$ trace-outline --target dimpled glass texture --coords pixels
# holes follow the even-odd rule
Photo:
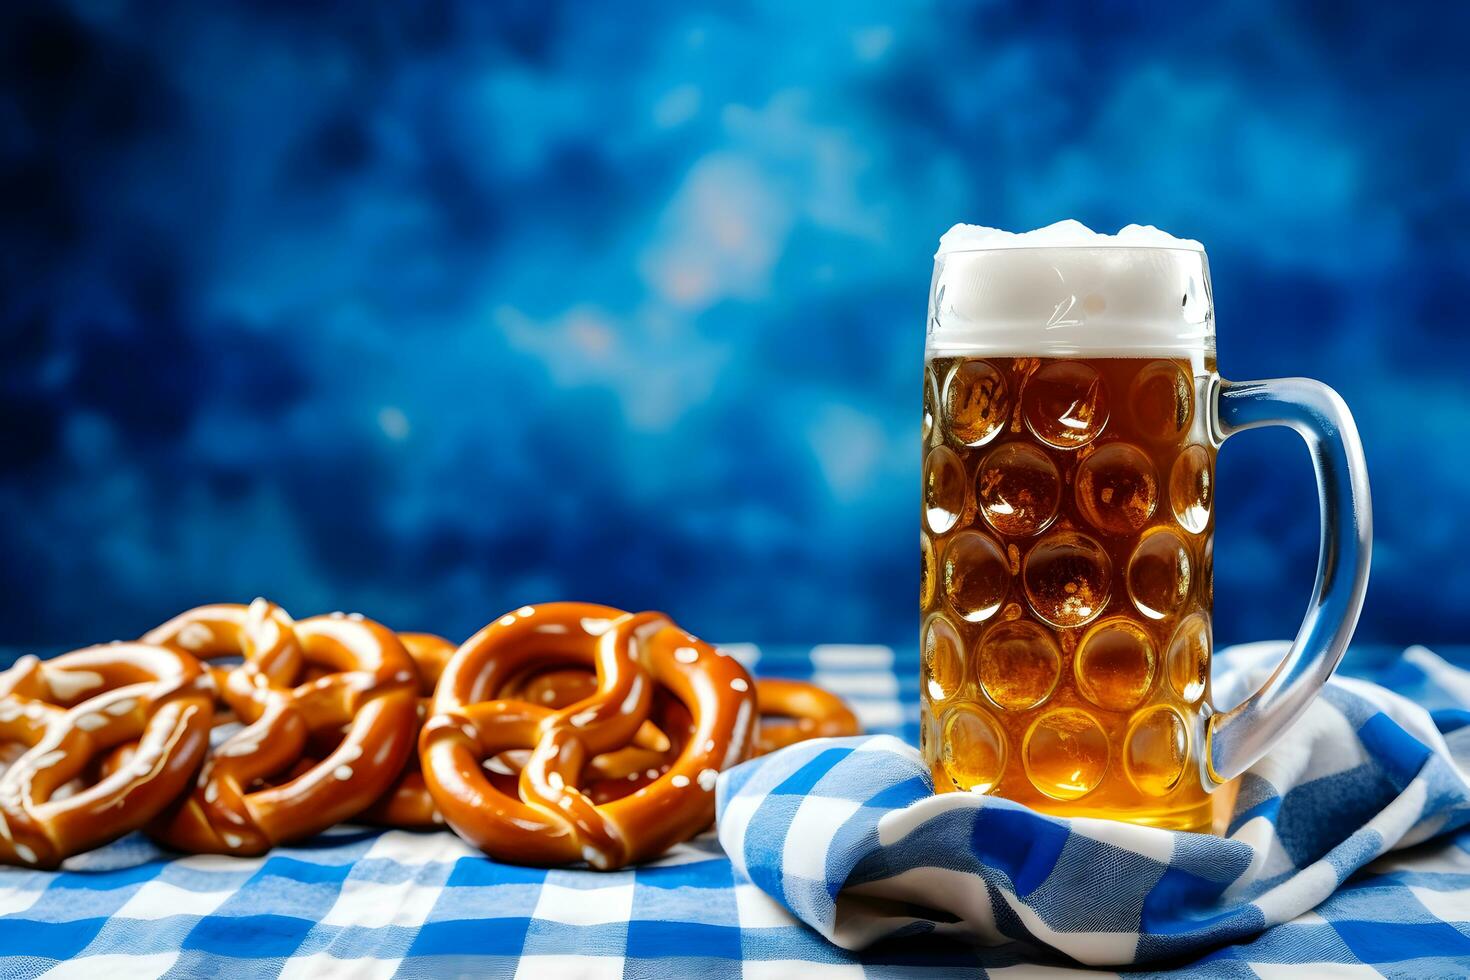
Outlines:
[[[926,364],[922,564],[924,754],[938,790],[995,793],[1049,813],[1100,816],[1177,829],[1207,830],[1210,808],[1199,767],[1210,654],[1210,550],[1215,447],[1204,424],[1206,388],[1214,364],[1158,357],[1010,357],[936,356]]]

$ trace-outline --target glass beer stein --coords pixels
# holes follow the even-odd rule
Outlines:
[[[1212,792],[1254,763],[1307,706],[1340,660],[1356,623],[1366,586],[1371,538],[1367,472],[1353,420],[1337,394],[1304,378],[1232,383],[1216,374],[1214,323],[1206,255],[1200,245],[1136,226],[1109,237],[1070,222],[1020,236],[959,225],[941,241],[930,292],[924,385],[921,551],[922,750],[938,791],[992,793],[1053,814],[1112,818],[1174,829],[1209,830]],[[1212,571],[1216,450],[1235,431],[1265,425],[1290,425],[1306,440],[1316,470],[1322,521],[1320,558],[1310,610],[1284,660],[1263,687],[1229,710],[1212,706],[1210,686]]]

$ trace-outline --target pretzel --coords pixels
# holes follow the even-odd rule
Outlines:
[[[418,680],[413,662],[392,630],[358,616],[320,616],[293,623],[281,608],[260,598],[249,607],[230,605],[207,606],[187,612],[149,633],[146,641],[190,650],[203,658],[241,653],[246,663],[224,673],[219,695],[245,725],[208,755],[194,789],[177,808],[149,828],[154,837],[175,849],[199,853],[261,854],[279,842],[307,837],[357,815],[384,794],[401,772],[412,748]],[[342,740],[319,760],[301,764],[314,748],[311,741],[334,740],[340,731]],[[312,668],[328,672],[302,681]],[[269,781],[284,774],[286,778],[273,786]]]
[[[410,751],[400,775],[388,791],[358,816],[363,822],[404,829],[431,829],[444,823],[425,784],[416,751]],[[427,633],[399,632],[398,637],[415,664],[419,684],[418,691],[415,737],[431,706],[434,689],[446,663],[456,650],[455,644],[442,637]]]
[[[839,697],[813,684],[785,679],[763,678],[756,681],[756,694],[761,720],[756,742],[756,755],[763,755],[797,742],[817,738],[850,736],[860,734],[861,728],[857,718]],[[767,720],[774,717],[789,719],[785,721]]]
[[[53,869],[66,857],[94,848],[139,828],[163,811],[188,785],[207,751],[213,700],[209,677],[191,656],[139,643],[119,643],[81,649],[44,661],[28,655],[0,675],[0,741],[29,746],[0,776],[0,862]],[[91,786],[82,785],[93,762],[117,745],[138,741],[129,764],[106,773]],[[77,791],[64,798],[56,791],[64,786]]]
[[[804,740],[861,734],[861,725],[842,699],[817,685],[791,679],[763,678],[754,680],[760,719],[754,755],[763,755]],[[588,793],[599,803],[625,795],[656,778],[667,765],[667,750],[628,748],[594,758],[589,764]],[[563,668],[539,672],[510,687],[502,696],[513,697],[558,709],[596,689],[596,674],[584,669]],[[687,711],[681,720],[659,726],[665,734],[688,722]]]
[[[679,629],[660,613],[629,614],[609,607],[578,603],[558,603],[519,609],[484,628],[455,652],[435,692],[433,713],[419,737],[424,778],[445,819],[457,833],[499,861],[548,866],[584,861],[604,871],[649,857],[705,828],[713,817],[713,791],[717,773],[747,758],[752,747],[756,718],[752,681],[738,662]],[[577,786],[591,758],[626,747],[648,718],[656,685],[662,685],[689,710],[694,730],[666,772],[628,795],[599,805]],[[594,694],[558,710],[520,700],[493,698],[510,679],[536,663],[595,665],[598,685]],[[516,797],[501,791],[482,769],[484,761],[508,749],[533,750],[518,778]]]
[[[643,739],[649,748],[632,747],[593,759],[588,770],[597,778],[589,784],[589,793],[597,803],[631,793],[650,780],[647,774],[668,768],[664,756],[670,744],[655,727],[646,726],[652,734]],[[361,821],[382,826],[416,830],[432,829],[445,824],[423,779],[417,752],[412,752],[399,779],[389,791],[358,817]],[[595,674],[586,670],[558,669],[533,674],[521,683],[511,682],[500,696],[521,698],[551,708],[560,708],[591,694],[596,688]],[[420,726],[431,706],[434,689],[446,662],[456,649],[454,643],[430,633],[400,633],[399,638],[417,665],[420,682],[419,716]],[[502,777],[502,788],[514,793],[515,780],[530,751],[502,753],[501,765],[490,775]],[[637,779],[629,778],[636,769]]]
[[[860,735],[861,727],[857,718],[841,698],[814,684],[784,678],[759,678],[754,681],[761,721],[756,741],[756,755],[762,755],[801,741],[818,738]],[[595,673],[578,669],[558,669],[537,673],[502,694],[558,709],[596,690]],[[598,767],[599,775],[616,779],[639,764],[631,763],[635,756],[625,756],[629,763],[625,767],[609,761]],[[657,764],[654,758],[659,752],[643,752],[636,758]],[[601,755],[595,762],[612,758]]]

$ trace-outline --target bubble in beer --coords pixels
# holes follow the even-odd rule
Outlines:
[[[993,539],[977,531],[963,531],[956,535],[945,548],[942,569],[944,588],[952,609],[968,622],[979,622],[989,619],[999,610],[1009,587],[1010,575],[1005,553]]]
[[[1004,735],[990,716],[977,706],[967,703],[954,705],[948,712],[943,727],[941,756],[945,771],[957,789],[983,794],[990,791],[999,781],[1004,769],[1006,745]]]
[[[1109,409],[1104,383],[1093,368],[1083,363],[1070,361],[1057,361],[1040,368],[1026,382],[1021,397],[1022,415],[1030,431],[1040,440],[1059,449],[1076,449],[1094,440],[1108,423]]]
[[[1028,777],[1039,791],[1057,800],[1074,800],[1092,791],[1101,781],[1108,767],[1109,749],[1107,736],[1096,720],[1083,710],[1065,708],[1052,711],[1037,719],[1026,734],[1023,746],[1023,761]]]
[[[1188,763],[1188,732],[1183,719],[1175,709],[1166,705],[1159,705],[1141,712],[1131,726],[1126,738],[1124,754],[1124,767],[1129,780],[1142,792],[1156,796],[1165,795],[1177,785]]]
[[[980,446],[992,439],[1004,426],[1010,411],[1008,387],[1004,373],[988,361],[969,359],[958,362],[951,370],[944,383],[943,406],[948,433],[960,442],[971,447]]]
[[[1027,553],[1022,566],[1022,581],[1027,598],[1034,612],[1048,624],[1064,628],[1085,625],[1100,613],[1110,597],[1112,566],[1107,553],[1097,541],[1086,535],[1069,531],[1056,531],[1046,536]]]
[[[1192,572],[1188,547],[1183,539],[1170,527],[1160,526],[1146,533],[1141,539],[1130,557],[1126,573],[1126,583],[1129,595],[1137,609],[1147,617],[1159,620],[1175,615],[1183,608],[1190,595]]]
[[[941,701],[954,695],[963,683],[965,665],[963,643],[956,628],[944,616],[936,614],[929,619],[925,632],[923,661],[927,692],[934,701]]]
[[[936,565],[934,547],[928,536],[921,531],[921,578],[920,582],[921,604],[921,609],[927,608],[934,598],[936,578]]]
[[[1015,620],[996,624],[985,634],[978,651],[980,682],[987,695],[1002,708],[1020,710],[1031,708],[1045,701],[1053,691],[1060,676],[1061,656],[1056,644],[1048,632],[1029,620]]]
[[[1183,701],[1191,704],[1199,700],[1205,691],[1208,679],[1211,646],[1210,623],[1205,615],[1197,613],[1185,618],[1174,632],[1166,656],[1166,671],[1170,685]]]
[[[1045,452],[1033,445],[1023,442],[1008,442],[991,451],[978,468],[976,478],[976,500],[983,517],[994,529],[1003,534],[1021,536],[1035,534],[1045,528],[1056,516],[1061,494],[1061,478],[1056,466]]]
[[[1150,363],[1138,372],[1130,387],[1129,402],[1133,417],[1135,430],[1145,438],[1155,442],[1164,443],[1176,441],[1185,434],[1191,422],[1193,405],[1191,380],[1176,363],[1161,360]]]
[[[942,446],[931,450],[926,458],[923,475],[925,516],[930,530],[936,534],[942,534],[953,528],[960,519],[964,509],[966,490],[965,470],[960,459],[952,450]]]
[[[1153,464],[1143,452],[1129,443],[1117,442],[1100,447],[1083,460],[1077,470],[1075,493],[1078,508],[1086,519],[1100,530],[1115,534],[1131,534],[1145,526],[1153,514],[1158,502],[1158,478]]]
[[[926,364],[924,372],[923,397],[923,409],[922,444],[926,446],[930,445],[935,426],[936,382],[932,366]]]
[[[1152,640],[1142,628],[1124,617],[1113,617],[1094,626],[1082,640],[1075,659],[1074,670],[1079,691],[1091,702],[1103,708],[1113,710],[1130,710],[1144,699],[1152,685],[1157,669],[1157,657]]]
[[[1202,533],[1209,523],[1213,496],[1213,475],[1210,454],[1202,445],[1190,445],[1182,451],[1173,464],[1169,480],[1169,496],[1174,515],[1179,524],[1192,533]]]

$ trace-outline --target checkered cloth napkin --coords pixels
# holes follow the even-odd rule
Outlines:
[[[835,978],[1033,976],[1047,953],[1021,941],[986,947],[940,934],[879,942],[859,951],[842,949],[802,922],[734,867],[712,833],[677,848],[658,862],[613,873],[522,868],[491,862],[449,833],[403,833],[344,827],[254,859],[167,854],[137,835],[71,861],[55,874],[0,868],[0,978],[165,976],[170,977],[659,977]],[[1251,939],[1207,953],[1211,976],[1315,976],[1327,968],[1348,974],[1465,975],[1470,956],[1470,831],[1381,857],[1348,880],[1317,908]],[[813,679],[848,698],[869,731],[917,742],[919,687],[915,660],[880,647],[759,648],[725,648],[764,675]],[[1466,680],[1423,650],[1393,660],[1379,679],[1423,702],[1444,732],[1470,720]],[[1071,976],[1076,964],[1051,956],[1045,976]],[[1004,918],[1007,934],[1022,935],[1017,916]],[[1353,651],[1346,666],[1359,670],[1367,652]],[[753,767],[741,777],[748,786],[763,769]]]
[[[1338,677],[1273,751],[1242,778],[1225,836],[1175,832],[1093,819],[1059,819],[998,798],[961,794],[933,795],[932,779],[915,748],[889,735],[806,743],[730,771],[719,781],[719,837],[737,870],[830,940],[846,949],[862,949],[882,940],[934,936],[1059,952],[1084,964],[1125,965],[1197,957],[1290,921],[1298,923],[1273,943],[1278,954],[1326,962],[1373,963],[1396,944],[1412,947],[1423,973],[1470,974],[1470,862],[1459,847],[1411,855],[1412,874],[1323,905],[1351,875],[1387,854],[1455,834],[1470,821],[1470,676],[1421,648],[1406,652],[1399,675],[1420,703],[1365,681]],[[1264,680],[1280,661],[1285,646],[1274,642],[1229,650],[1217,664],[1217,703],[1230,704]]]

